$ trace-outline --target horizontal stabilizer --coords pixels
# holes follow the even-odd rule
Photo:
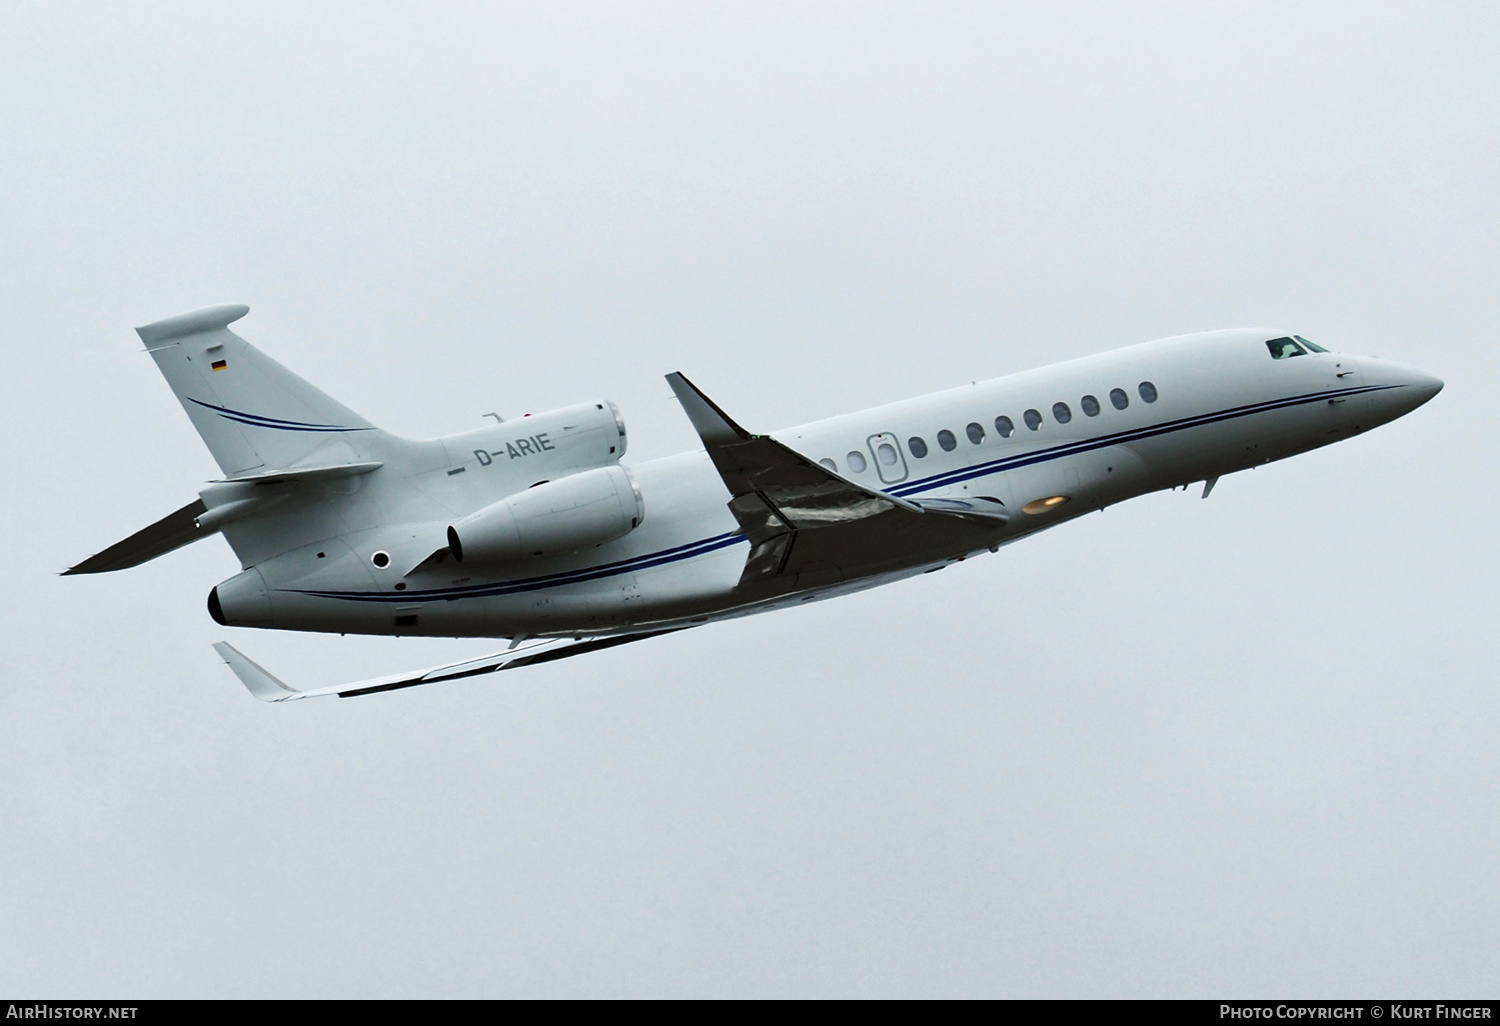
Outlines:
[[[214,643],[214,648],[254,697],[266,702],[279,702],[330,695],[352,697],[465,678],[556,660],[645,639],[687,628],[670,628],[651,632],[580,640],[567,638],[540,640],[500,653],[458,663],[335,686],[301,690],[289,686],[225,642]]]
[[[200,498],[64,572],[63,575],[102,573],[133,567],[217,532],[216,527],[200,528],[196,520],[208,511],[204,501]]]
[[[294,466],[282,470],[237,476],[226,480],[235,483],[266,484],[299,481],[327,480],[368,474],[384,465],[382,461],[363,461],[321,466]]]

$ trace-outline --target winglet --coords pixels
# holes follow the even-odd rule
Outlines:
[[[216,642],[213,646],[224,661],[251,693],[256,698],[266,702],[280,702],[303,697],[303,693],[288,686],[226,642]]]
[[[345,698],[385,692],[419,685],[451,681],[554,660],[649,638],[687,628],[668,627],[643,633],[584,638],[541,638],[500,653],[437,667],[334,686],[302,690],[292,688],[225,642],[214,643],[214,648],[254,697],[268,703],[334,695]]]
[[[665,376],[667,381],[679,400],[691,422],[706,446],[721,445],[750,440],[753,436],[732,420],[710,399],[679,372],[674,372]]]

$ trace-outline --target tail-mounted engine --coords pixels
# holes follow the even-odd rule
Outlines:
[[[599,401],[579,404],[489,426],[461,434],[444,437],[442,441],[453,467],[465,466],[490,488],[515,491],[539,481],[554,480],[584,470],[616,464],[626,450],[626,427],[613,403]]]
[[[645,511],[641,493],[627,469],[616,465],[578,473],[538,485],[489,505],[448,527],[447,538],[452,556],[460,562],[503,563],[525,558],[579,551],[622,537],[642,523]]]

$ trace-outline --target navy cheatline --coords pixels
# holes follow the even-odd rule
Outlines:
[[[417,600],[442,601],[512,594],[606,578],[696,557],[747,541],[745,537],[736,531],[627,559],[571,571],[513,581],[421,591],[405,591],[398,593],[280,589],[316,597],[362,601],[410,603]]]

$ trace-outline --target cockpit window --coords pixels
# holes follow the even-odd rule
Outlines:
[[[1266,341],[1266,345],[1273,359],[1279,360],[1308,354],[1292,337],[1284,337]]]
[[[1307,349],[1316,353],[1326,353],[1330,351],[1300,336],[1293,335],[1293,338]]]

